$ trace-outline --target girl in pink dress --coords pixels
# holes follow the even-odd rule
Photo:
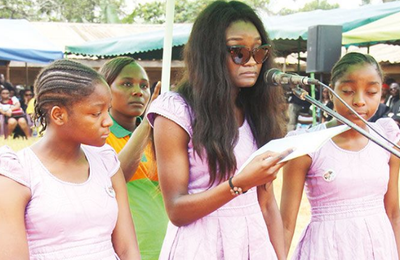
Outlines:
[[[277,172],[282,165],[276,163],[289,152],[278,154],[267,152],[257,157],[238,174],[238,170],[242,165],[257,148],[274,138],[281,137],[284,131],[283,96],[281,89],[266,86],[263,80],[263,75],[272,65],[270,41],[260,20],[251,8],[240,2],[214,1],[197,18],[185,49],[186,73],[176,92],[168,92],[158,97],[151,105],[148,116],[150,122],[154,127],[154,140],[160,184],[170,222],[159,259],[189,260],[196,259],[205,260],[284,259],[282,223],[274,196],[271,183],[276,177]]]
[[[382,260],[397,259],[400,240],[400,219],[398,191],[399,159],[354,130],[348,130],[330,140],[317,151],[290,161],[285,166],[283,172],[284,177],[281,202],[281,210],[285,231],[285,246],[288,253],[292,238],[303,190],[305,184],[307,196],[311,205],[311,221],[304,231],[293,255],[293,259],[318,259],[331,260],[378,259]],[[372,56],[359,53],[347,53],[332,69],[331,83],[334,90],[341,98],[366,120],[373,116],[380,102],[383,75],[379,65]],[[400,131],[393,120],[386,118],[370,124],[381,134],[393,142],[398,144],[400,137]],[[334,109],[343,116],[378,138],[378,134],[370,129],[335,97],[333,97]],[[341,123],[334,119],[309,130],[316,131],[336,126]]]
[[[3,147],[0,152],[0,259],[58,259],[91,260],[140,259],[136,238],[127,200],[127,195],[124,177],[114,150],[108,146],[104,146],[112,121],[108,113],[111,103],[110,90],[102,76],[92,69],[73,61],[59,60],[50,65],[39,74],[35,84],[36,103],[35,108],[36,114],[46,132],[43,138],[33,145],[20,151],[17,155]]]

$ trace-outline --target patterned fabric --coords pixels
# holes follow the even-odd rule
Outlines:
[[[12,116],[19,116],[24,115],[24,112],[22,108],[18,108],[20,109],[16,109],[12,111]],[[6,102],[2,102],[3,105],[7,105],[11,106],[15,104],[17,102],[13,100],[15,99],[10,99]],[[18,102],[18,99],[17,100]]]
[[[96,147],[82,146],[90,167],[89,178],[83,183],[78,184],[62,181],[49,172],[30,148],[25,148],[16,155],[4,149],[0,150],[0,167],[8,170],[4,171],[0,170],[1,173],[30,188],[31,192],[31,199],[26,208],[25,215],[25,222],[31,260],[52,259],[96,260],[100,259],[111,260],[118,259],[112,244],[111,237],[116,223],[118,212],[118,206],[112,186],[111,177],[119,170],[119,162],[114,151],[110,147],[106,146],[100,148]]]
[[[168,217],[166,213],[163,200],[162,195],[159,189],[158,177],[152,154],[151,142],[146,147],[140,163],[137,170],[131,179],[127,184],[128,198],[132,217],[135,225],[135,229],[141,255],[143,260],[149,260],[158,259],[168,223]],[[110,128],[111,132],[106,141],[109,144],[119,153],[128,141],[132,133],[121,126],[114,120],[113,127]]]
[[[177,227],[169,223],[161,254],[160,259],[188,260],[197,259],[218,260],[277,259],[275,252],[270,241],[268,231],[258,203],[256,188],[253,188],[246,193],[237,197],[212,213],[186,226]],[[156,115],[161,115],[173,121],[180,126],[192,137],[191,119],[190,110],[181,96],[176,93],[168,92],[163,94],[153,101],[148,114],[149,122],[153,125]],[[189,165],[189,180],[188,191],[190,195],[208,190],[209,176],[207,161],[200,160],[199,156],[195,156],[191,139],[188,145]],[[249,124],[245,121],[239,129],[239,140],[234,150],[239,168],[257,148]]]
[[[389,178],[389,167],[388,162],[391,154],[371,141],[360,151],[350,151],[341,149],[331,139],[319,150],[309,155],[312,159],[312,164],[306,176],[305,188],[307,196],[311,205],[311,221],[303,232],[298,245],[293,255],[293,259],[339,259],[343,260],[366,259],[380,259],[385,260],[398,259],[398,255],[393,230],[385,211],[383,199],[387,189]],[[382,134],[394,142],[398,142],[400,138],[400,131],[392,119],[381,119],[372,125]],[[321,124],[307,131],[317,131],[326,128],[326,124]],[[374,137],[379,138],[375,132],[369,131]],[[293,131],[290,135],[298,133]]]

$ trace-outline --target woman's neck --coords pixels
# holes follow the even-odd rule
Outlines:
[[[113,119],[121,126],[127,130],[131,132],[132,132],[136,129],[137,125],[137,117],[127,116],[117,112],[111,109],[110,113]]]
[[[52,161],[60,161],[67,162],[69,161],[74,162],[78,160],[82,159],[83,154],[81,148],[81,143],[74,143],[66,137],[64,135],[60,135],[50,128],[46,130],[45,135],[37,142],[30,147],[41,160]]]
[[[360,133],[356,130],[352,129],[349,129],[349,130],[342,133],[337,136],[338,137],[349,140],[352,139],[368,139],[365,137]],[[344,125],[343,124],[334,119],[327,123],[327,126],[328,128],[333,127],[340,125]],[[362,129],[367,132],[369,132],[368,128],[364,123],[362,126],[358,126]]]

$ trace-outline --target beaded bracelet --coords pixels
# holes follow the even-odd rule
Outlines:
[[[242,194],[244,194],[248,191],[243,191],[242,188],[238,187],[235,187],[232,182],[232,180],[233,176],[231,177],[230,177],[228,182],[231,189],[230,190],[230,191],[234,197],[235,196]]]

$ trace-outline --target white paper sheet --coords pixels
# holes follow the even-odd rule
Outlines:
[[[350,129],[349,127],[345,125],[335,127],[313,132],[306,133],[298,135],[273,140],[269,142],[254,152],[242,166],[238,172],[242,171],[244,167],[252,161],[254,157],[267,151],[270,151],[279,153],[291,148],[295,150],[286,157],[279,162],[284,162],[295,158],[312,152],[317,150],[327,141],[333,137],[341,133]]]

